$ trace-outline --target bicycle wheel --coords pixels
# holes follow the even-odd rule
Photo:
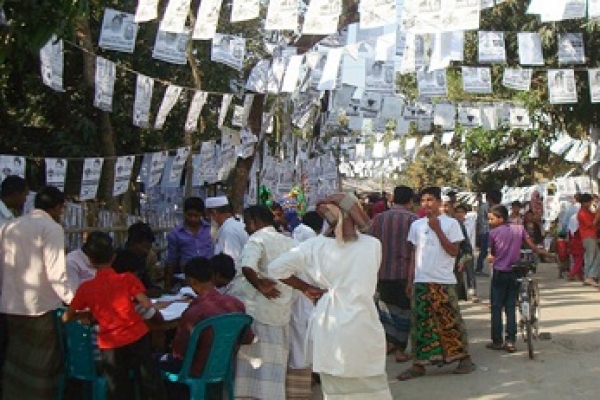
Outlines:
[[[538,284],[536,281],[531,281],[529,285],[530,311],[530,319],[532,322],[533,333],[535,338],[539,337],[539,332],[540,324],[539,326],[540,318],[540,294]]]
[[[526,340],[528,351],[529,358],[532,359],[534,358],[533,339],[533,331],[532,322],[529,318],[524,321],[527,339]]]

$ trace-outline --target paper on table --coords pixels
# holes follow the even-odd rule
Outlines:
[[[182,296],[188,295],[189,296],[196,297],[196,295],[192,288],[185,286],[187,287],[182,287],[179,292],[179,295]]]
[[[165,321],[171,321],[180,318],[182,314],[188,306],[188,303],[184,302],[174,302],[167,307],[161,310],[160,311]]]

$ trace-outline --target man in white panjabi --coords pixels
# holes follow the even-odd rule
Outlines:
[[[349,194],[334,194],[319,202],[317,209],[330,225],[326,234],[307,240],[291,251],[284,254],[268,265],[269,275],[299,290],[317,302],[309,326],[307,338],[312,345],[313,371],[320,374],[324,399],[364,400],[392,400],[385,369],[385,334],[375,306],[374,298],[381,259],[381,243],[376,238],[357,232],[368,230],[369,218],[361,208],[357,198]],[[311,283],[305,282],[297,276],[303,272]]]
[[[252,330],[257,338],[253,344],[241,346],[237,359],[236,369],[235,390],[236,398],[246,398],[266,400],[286,399],[286,375],[290,342],[289,329],[293,289],[269,278],[267,272],[267,265],[278,256],[292,249],[297,244],[294,240],[279,233],[274,227],[273,215],[267,207],[259,205],[246,208],[243,214],[245,227],[250,236],[243,250],[239,263],[241,272],[235,279],[231,293],[244,303],[247,313],[253,317]]]
[[[212,223],[216,225],[216,231],[214,239],[214,254],[223,253],[233,258],[237,266],[242,250],[248,239],[248,235],[242,223],[234,217],[232,206],[226,196],[218,196],[216,197],[208,197],[205,201],[205,206]]]

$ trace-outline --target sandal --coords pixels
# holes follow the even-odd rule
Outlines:
[[[457,367],[454,369],[453,374],[469,374],[475,371],[476,369],[476,365],[471,361],[466,362],[464,361],[460,361]]]
[[[403,352],[396,354],[395,361],[398,363],[403,363],[408,361],[412,358],[410,356]]]
[[[424,376],[426,372],[424,367],[417,367],[413,365],[413,366],[404,371],[397,376],[398,381],[404,381]]]
[[[488,343],[486,346],[487,349],[496,350],[505,350],[506,348],[504,344],[500,343],[492,342],[493,343]]]
[[[517,350],[515,344],[511,342],[506,342],[504,345],[504,349],[509,353],[515,353]]]

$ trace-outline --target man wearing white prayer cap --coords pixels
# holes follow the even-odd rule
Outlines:
[[[215,239],[215,245],[214,254],[224,253],[233,258],[237,266],[242,250],[248,239],[248,235],[244,227],[243,223],[238,220],[234,217],[232,206],[226,196],[207,197],[205,201],[205,206],[213,224],[216,224],[218,228]]]

